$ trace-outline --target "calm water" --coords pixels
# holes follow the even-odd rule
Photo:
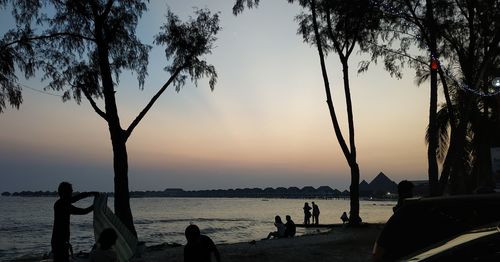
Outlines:
[[[148,246],[164,243],[186,243],[183,234],[185,227],[191,223],[197,224],[203,233],[209,235],[217,244],[241,242],[260,239],[266,237],[269,232],[274,230],[273,224],[275,215],[281,215],[283,219],[288,213],[296,223],[302,223],[303,216],[302,209],[305,200],[299,199],[250,199],[228,198],[133,198],[131,202],[136,227],[140,241],[145,241]],[[57,198],[40,198],[0,197],[0,260],[5,261],[24,255],[33,255],[47,253],[50,249],[50,242],[53,219],[53,211],[52,206]],[[88,251],[94,242],[92,220],[92,214],[81,216],[72,216],[71,225],[71,242],[75,251]],[[392,208],[396,202],[382,202],[360,201],[360,214],[364,221],[376,223],[385,222],[392,213]],[[343,211],[349,211],[349,200],[315,200],[321,209],[320,223],[340,223],[340,217]],[[91,199],[85,199],[76,203],[76,206],[85,207],[92,204]],[[309,233],[304,229],[298,228],[298,234]],[[112,207],[113,199],[108,199],[108,205]]]

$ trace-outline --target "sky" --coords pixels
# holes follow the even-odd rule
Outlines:
[[[131,190],[162,190],[166,188],[183,188],[187,190],[259,187],[320,186],[325,185],[340,189],[349,189],[350,171],[335,136],[327,106],[317,50],[303,42],[293,18],[301,9],[284,1],[263,0],[257,9],[246,10],[235,18],[232,13],[233,1],[185,0],[167,2],[170,9],[184,19],[193,13],[193,6],[220,12],[222,30],[218,35],[215,50],[205,59],[216,67],[219,77],[214,91],[210,90],[207,79],[200,80],[197,86],[188,81],[178,94],[173,88],[168,88],[136,129],[127,143],[129,160],[129,184]],[[92,109],[86,99],[78,106],[73,100],[63,103],[57,91],[50,91],[54,96],[23,88],[24,101],[19,110],[8,108],[0,117],[0,191],[55,190],[60,181],[71,182],[75,190],[113,191],[113,176],[111,143],[106,124]],[[424,137],[428,117],[429,85],[416,86],[412,69],[404,71],[402,80],[391,78],[381,65],[371,67],[369,71],[358,75],[356,69],[359,61],[366,59],[366,55],[356,54],[350,60],[351,93],[354,115],[358,161],[363,179],[369,182],[381,171],[397,183],[404,179],[424,181],[427,177],[426,147]],[[162,69],[168,64],[161,47],[155,47],[151,52],[145,89],[140,91],[136,78],[127,72],[121,76],[116,95],[122,127],[127,127],[158,89],[165,83],[170,75]],[[151,1],[137,29],[138,34],[143,43],[151,44],[165,18],[167,6],[164,1]],[[327,62],[334,103],[347,140],[347,122],[340,64],[335,54],[329,54]],[[20,78],[23,84],[34,89],[41,90],[48,84],[37,79]],[[3,13],[0,17],[0,33],[4,33],[11,23]],[[97,102],[103,109],[103,102]]]

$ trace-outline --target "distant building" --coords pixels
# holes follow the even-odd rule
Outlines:
[[[364,179],[359,185],[359,195],[362,197],[370,197],[385,198],[393,194],[397,194],[397,184],[386,176],[383,172],[381,172],[368,184]]]
[[[380,172],[370,183],[369,185],[372,191],[375,196],[384,196],[388,194],[388,193],[392,194],[396,194],[397,192],[397,184],[386,176],[384,173]]]
[[[362,180],[362,181],[359,185],[359,196],[362,197],[367,197],[371,196],[372,192],[372,191],[369,184],[364,180]]]

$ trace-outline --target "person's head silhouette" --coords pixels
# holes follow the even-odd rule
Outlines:
[[[276,217],[275,215],[275,223],[282,223],[282,221],[281,217],[277,215]]]
[[[106,250],[110,249],[116,242],[118,236],[117,235],[115,231],[111,228],[105,228],[101,233],[98,242],[100,245],[101,249]]]
[[[197,225],[191,224],[185,230],[185,236],[189,244],[189,242],[192,242],[197,240],[200,236],[201,235],[200,230]]]
[[[290,215],[286,215],[286,221],[291,221],[291,216]]]
[[[62,182],[59,184],[58,191],[58,195],[62,198],[69,198],[72,196],[73,190],[72,186],[70,183],[66,182]]]
[[[407,180],[402,180],[398,185],[398,194],[400,199],[413,197],[413,187],[414,187],[413,183]]]

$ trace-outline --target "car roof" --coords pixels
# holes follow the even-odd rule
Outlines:
[[[480,240],[491,236],[496,234],[500,234],[500,229],[496,226],[489,226],[483,228],[472,230],[456,236],[452,238],[431,246],[415,253],[401,260],[404,261],[421,261],[443,253],[461,246],[467,245],[472,242]]]

